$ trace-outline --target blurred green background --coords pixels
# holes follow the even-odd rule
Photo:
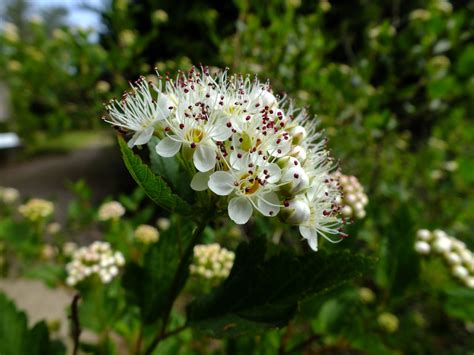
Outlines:
[[[15,132],[21,137],[22,147],[15,156],[16,160],[29,161],[48,153],[66,152],[86,147],[93,142],[113,141],[113,132],[100,119],[104,112],[103,102],[121,95],[130,81],[143,74],[153,81],[154,68],[163,73],[189,69],[192,64],[229,67],[232,72],[255,73],[263,80],[270,78],[275,93],[286,93],[318,118],[329,139],[329,146],[345,174],[357,176],[370,199],[366,218],[349,227],[352,236],[342,246],[379,257],[378,269],[364,281],[364,285],[377,291],[377,304],[358,312],[350,292],[321,307],[319,322],[312,322],[313,329],[333,337],[342,337],[347,347],[336,351],[355,349],[372,353],[438,353],[447,351],[460,354],[473,349],[474,295],[463,290],[451,299],[445,290],[459,290],[455,282],[449,279],[449,271],[443,264],[423,262],[418,276],[419,257],[413,254],[414,234],[418,228],[444,229],[474,249],[474,12],[474,1],[417,0],[355,1],[253,0],[216,1],[123,0],[85,1],[78,7],[96,17],[97,25],[93,28],[79,27],[68,20],[67,9],[59,5],[38,7],[33,0],[3,0],[3,20],[0,31],[0,82],[4,115],[0,119],[0,132]],[[396,313],[400,319],[399,331],[388,335],[375,328],[376,316],[382,309]],[[244,352],[261,344],[272,353],[272,333],[267,337],[231,344]]]

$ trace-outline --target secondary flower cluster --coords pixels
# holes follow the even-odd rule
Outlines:
[[[112,250],[110,244],[106,242],[95,241],[89,247],[82,247],[74,251],[71,262],[66,265],[66,269],[68,274],[66,281],[68,285],[73,286],[90,276],[96,274],[104,284],[109,283],[119,272],[119,268],[125,264],[125,260],[123,256],[120,252]]]
[[[458,279],[469,288],[474,288],[474,256],[473,252],[469,250],[463,242],[454,237],[447,235],[443,230],[435,230],[431,232],[425,229],[422,229],[417,231],[417,240],[415,244],[415,249],[419,254],[426,255],[433,251],[437,254],[442,256],[447,264],[451,266],[452,275]]]
[[[221,247],[216,243],[206,245],[196,245],[194,248],[194,256],[192,264],[190,266],[190,273],[208,279],[218,280],[227,278],[232,268],[235,256],[233,252]]]
[[[134,234],[135,239],[144,244],[151,244],[157,242],[159,238],[159,234],[158,230],[154,227],[149,225],[145,225],[144,224],[140,225],[135,229]]]
[[[34,198],[29,200],[26,204],[21,205],[18,210],[24,217],[33,222],[36,222],[41,220],[46,219],[51,216],[54,212],[54,205],[52,202],[42,199]]]
[[[2,202],[8,205],[13,203],[17,201],[19,197],[19,191],[13,188],[9,187],[0,187],[0,202]]]
[[[98,213],[98,217],[100,221],[117,220],[125,214],[125,208],[119,202],[115,201],[111,201],[109,202],[103,203],[100,207]]]
[[[160,78],[156,85],[141,78],[133,84],[131,92],[125,92],[121,100],[113,100],[107,106],[108,114],[103,119],[121,130],[134,133],[128,143],[129,147],[146,144],[154,134],[160,139],[155,151],[162,157],[173,157],[177,155],[193,176],[190,186],[197,191],[211,190],[215,194],[221,196],[227,205],[229,217],[237,224],[246,224],[255,210],[267,217],[276,217],[281,211],[281,218],[287,223],[298,226],[301,234],[308,242],[312,249],[317,250],[319,235],[329,239],[328,234],[344,235],[339,227],[343,222],[340,216],[340,208],[336,202],[340,195],[339,185],[332,183],[333,161],[325,147],[326,142],[316,130],[317,121],[309,117],[304,110],[297,110],[288,99],[275,97],[269,83],[260,83],[258,79],[240,75],[229,76],[227,71],[212,76],[207,68],[179,74],[176,80]]]
[[[368,198],[364,191],[363,187],[355,176],[348,176],[344,175],[337,171],[334,175],[335,178],[339,183],[343,193],[341,200],[336,201],[342,206],[341,211],[345,217],[363,219],[366,214],[365,207],[368,203]]]

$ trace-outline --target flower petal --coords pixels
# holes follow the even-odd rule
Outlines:
[[[158,110],[157,120],[162,120],[169,116],[170,111],[169,107],[173,105],[167,96],[166,94],[160,93],[157,102],[157,112]]]
[[[245,224],[250,218],[252,214],[253,210],[252,206],[250,202],[247,198],[241,197],[235,197],[230,200],[228,207],[229,216],[235,223],[240,224]]]
[[[218,195],[223,196],[229,195],[234,189],[234,177],[230,173],[222,171],[217,171],[210,176],[208,183],[209,188]]]
[[[224,141],[228,139],[232,134],[232,129],[226,126],[228,125],[225,124],[222,124],[215,126],[210,133],[210,136],[216,141]]]
[[[158,154],[163,157],[171,157],[177,154],[181,147],[181,142],[179,141],[174,140],[179,138],[176,136],[172,136],[176,139],[173,139],[169,137],[166,137],[157,144],[156,149],[157,154]]]
[[[193,155],[193,161],[195,166],[199,171],[204,172],[211,170],[215,166],[216,160],[216,152],[214,146],[207,144],[199,144],[196,149]]]
[[[280,202],[276,193],[272,192],[267,192],[258,196],[257,205],[259,212],[266,216],[270,216],[271,217],[275,216],[279,213],[280,209],[279,204],[280,206]]]
[[[203,191],[207,189],[208,187],[209,178],[212,172],[211,171],[203,173],[204,172],[198,172],[194,175],[190,184],[191,188],[196,191]]]
[[[276,164],[274,163],[270,163],[272,164],[269,164],[265,167],[267,171],[268,169],[268,174],[270,177],[266,180],[270,183],[275,183],[279,181],[281,176],[281,171],[280,167]]]
[[[316,230],[312,228],[304,226],[300,226],[299,229],[300,233],[307,241],[312,250],[317,251],[318,249],[318,236]]]
[[[155,127],[151,126],[141,131],[136,132],[130,141],[128,142],[128,146],[131,148],[136,145],[142,145],[148,143],[148,142],[151,138],[154,132],[154,128]]]

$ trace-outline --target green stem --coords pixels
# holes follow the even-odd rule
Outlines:
[[[152,341],[146,350],[144,354],[148,355],[152,353],[159,343],[162,340],[168,336],[166,333],[166,328],[174,302],[179,293],[179,285],[184,275],[187,271],[189,260],[192,256],[194,247],[198,242],[208,222],[212,218],[210,214],[205,214],[196,228],[186,249],[181,259],[174,277],[169,296],[167,304],[165,308],[161,330],[157,333]]]

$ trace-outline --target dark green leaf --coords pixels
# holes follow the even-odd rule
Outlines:
[[[462,289],[451,290],[446,292],[446,296],[447,298],[444,304],[445,311],[451,316],[462,320],[469,321],[474,321],[474,290],[466,289],[462,288]]]
[[[157,137],[153,137],[147,145],[149,152],[151,169],[154,173],[164,178],[169,185],[189,202],[193,202],[194,192],[190,187],[190,180],[188,174],[175,158],[163,158],[157,154],[155,148],[159,141]]]
[[[152,323],[161,316],[167,304],[174,277],[180,261],[182,252],[189,241],[192,231],[191,224],[174,222],[170,228],[161,234],[160,240],[147,251],[144,257],[143,266],[136,263],[129,263],[126,267],[125,273],[123,279],[124,286],[132,303],[136,304],[140,308],[142,319],[147,323]],[[180,290],[183,286],[185,279],[176,287]]]
[[[403,291],[411,285],[415,284],[418,279],[419,271],[419,258],[414,249],[415,237],[414,223],[410,211],[409,206],[402,204],[392,218],[392,223],[384,229],[383,253],[379,271],[379,278],[384,287],[389,288],[394,296],[402,296]]]
[[[49,354],[54,355],[65,354],[65,348],[61,343],[50,340],[47,327],[45,323],[41,322],[35,325],[32,329],[28,329],[26,315],[22,312],[17,310],[14,304],[4,294],[0,293],[0,354],[5,355],[40,355]]]
[[[154,174],[147,165],[143,163],[141,159],[133,153],[133,151],[127,145],[123,138],[119,137],[118,139],[123,159],[128,170],[139,186],[143,188],[143,189],[152,200],[161,207],[170,211],[175,211],[181,214],[188,215],[192,214],[192,207],[180,197],[172,192],[172,191],[166,183],[161,177]]]
[[[229,278],[214,292],[192,303],[188,310],[190,324],[211,336],[236,336],[247,333],[257,333],[267,328],[282,327],[293,317],[300,301],[310,296],[327,292],[348,282],[353,279],[366,273],[371,263],[368,258],[345,252],[330,254],[324,252],[312,253],[300,257],[287,252],[282,252],[265,260],[266,249],[265,240],[258,238],[249,244],[243,243],[238,247],[235,263]]]

